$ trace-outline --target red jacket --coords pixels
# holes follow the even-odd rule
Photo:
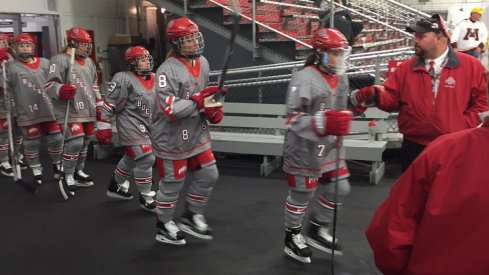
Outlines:
[[[377,104],[378,108],[388,112],[399,111],[398,122],[399,130],[407,140],[421,144],[427,145],[436,138],[441,135],[475,127],[480,123],[478,113],[488,110],[487,99],[485,70],[479,61],[468,55],[455,52],[450,48],[447,56],[448,60],[441,73],[436,100],[432,91],[431,77],[425,68],[424,59],[416,57],[403,62],[387,80],[384,85],[386,92],[380,93]]]
[[[465,130],[443,136],[431,143],[394,185],[388,198],[377,210],[367,230],[366,234],[373,251],[377,267],[385,274],[456,274],[485,275],[489,274],[489,257],[487,248],[489,247],[489,180],[488,176],[489,138],[489,125],[480,128]]]

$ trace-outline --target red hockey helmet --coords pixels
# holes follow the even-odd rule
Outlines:
[[[313,35],[312,41],[312,45],[314,49],[322,50],[337,49],[343,48],[349,46],[348,42],[342,33],[336,29],[332,28],[319,28]]]
[[[141,46],[134,46],[128,48],[125,52],[125,60],[128,65],[131,65],[131,69],[142,75],[149,75],[154,67],[153,59],[148,50]]]
[[[349,60],[351,49],[348,42],[344,36],[339,30],[332,28],[319,28],[313,35],[312,42],[317,58],[324,67],[329,73],[344,74],[349,67]]]
[[[204,42],[203,37],[199,29],[198,25],[189,19],[184,17],[170,21],[167,27],[167,35],[170,42],[178,55],[193,59],[201,55],[203,51],[204,47]]]
[[[81,58],[85,58],[87,57],[91,54],[92,50],[92,39],[88,32],[85,29],[81,28],[72,28],[67,31],[67,35],[68,45],[76,49],[76,53],[77,57]]]
[[[33,55],[35,47],[34,41],[32,37],[28,34],[27,33],[23,33],[18,35],[17,35],[13,41],[13,48],[17,57],[24,58],[31,58]],[[30,50],[29,48],[21,47],[22,46],[26,46],[26,45],[30,46]]]

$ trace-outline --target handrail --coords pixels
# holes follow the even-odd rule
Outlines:
[[[365,10],[366,6],[361,4],[368,4],[369,8],[373,10],[368,10],[369,13],[373,13],[377,16],[383,16],[381,13],[383,10],[384,12],[389,10],[389,6],[387,5],[383,5],[377,1],[373,0],[362,0],[361,3],[354,3],[352,2],[351,4],[356,6],[361,9]],[[409,11],[404,14],[398,14],[392,15],[397,18],[401,17],[400,19],[404,21],[411,21],[411,18],[406,15],[409,15]],[[396,11],[394,8],[392,10]]]
[[[241,79],[242,83],[237,81],[230,84],[227,80],[226,86],[227,88],[248,87],[256,86],[269,85],[285,83],[289,82],[291,79],[291,73],[286,75],[281,75],[275,76],[279,79],[272,79],[268,80],[264,77]],[[357,75],[372,74],[377,73],[375,69],[371,70],[351,72],[347,72],[346,75]],[[388,68],[384,68],[380,69],[380,72],[386,72]],[[209,85],[214,85],[218,82],[209,82]]]
[[[281,35],[293,41],[309,48],[312,48],[312,46],[306,43],[280,31],[270,27],[267,25],[255,20],[255,23],[265,28]],[[249,17],[238,11],[235,11],[231,8],[221,4],[214,0],[208,0],[208,1],[225,9],[232,12],[235,12],[240,16],[250,21],[253,21],[253,19]]]
[[[289,62],[274,64],[254,66],[233,69],[229,69],[228,72],[229,75],[235,74],[256,72],[265,71],[271,71],[289,69],[299,66],[303,65],[305,61],[292,61],[294,62]],[[367,53],[355,54],[350,57],[350,61],[357,61],[369,59],[382,58],[395,56],[400,55],[411,55],[413,52],[411,47],[407,47],[405,48],[400,48],[399,51],[395,49],[372,52]],[[220,70],[210,71],[210,76],[216,76],[220,74]]]
[[[396,5],[413,13],[421,16],[427,18],[432,17],[428,14],[423,12],[408,6],[399,2],[391,0],[383,0],[395,5]]]
[[[386,27],[399,32],[411,38],[414,37],[413,34],[407,32],[398,28],[392,26],[376,19],[361,13],[355,10],[338,3],[336,3],[334,4],[350,12],[364,17],[374,22],[382,25]],[[327,0],[325,1],[331,2],[331,0]],[[261,1],[265,1],[267,0],[263,0]]]

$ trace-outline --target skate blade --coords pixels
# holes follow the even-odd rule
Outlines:
[[[86,182],[80,183],[82,182],[77,182],[76,181],[75,186],[81,188],[85,188],[94,186],[94,184],[91,180],[91,182]]]
[[[140,205],[141,208],[146,211],[151,213],[155,213],[156,209],[156,208],[151,209],[146,207],[142,205]]]
[[[310,257],[302,257],[295,254],[290,248],[286,247],[284,249],[285,254],[296,260],[303,263],[311,263],[311,261]]]
[[[2,175],[8,177],[13,177],[13,173],[8,173],[3,171],[1,172],[0,173]]]
[[[129,200],[133,199],[133,198],[132,194],[130,197],[125,197],[109,191],[107,191],[106,194],[108,197],[119,200]]]
[[[161,243],[168,244],[172,245],[181,246],[185,245],[186,243],[185,239],[175,241],[171,240],[168,239],[161,235],[157,234],[155,238],[155,240]]]
[[[213,236],[211,235],[207,235],[201,234],[192,230],[191,227],[186,225],[182,223],[179,223],[178,225],[181,230],[186,233],[200,239],[205,240],[212,240],[213,238]]]
[[[315,248],[326,253],[332,254],[332,250],[322,245],[313,239],[309,237],[305,236],[306,243],[310,246]],[[339,250],[335,250],[335,255],[342,256],[343,254],[343,252]]]

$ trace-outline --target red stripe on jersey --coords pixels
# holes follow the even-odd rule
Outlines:
[[[156,203],[156,207],[161,208],[174,208],[176,206],[177,202],[178,201],[168,202],[155,201]]]
[[[336,170],[332,170],[322,175],[324,176],[320,177],[325,180],[334,181],[336,180]],[[349,171],[347,167],[343,167],[339,169],[339,171],[338,178],[341,179],[348,175],[349,175]]]
[[[108,109],[112,111],[112,110],[116,108],[115,107],[114,105],[110,103],[105,100],[103,100],[103,104],[104,104],[103,106]]]
[[[44,86],[45,89],[49,89],[54,83],[54,81],[49,81],[51,82],[47,82]]]
[[[71,161],[69,160],[73,161],[78,159],[78,155],[71,155],[63,154],[63,160],[64,160]]]
[[[189,200],[197,202],[206,202],[208,201],[208,197],[196,195],[190,194],[188,194],[187,197]]]
[[[152,183],[152,177],[147,177],[145,178],[135,178],[136,185],[137,184],[145,184]]]
[[[287,202],[285,204],[285,208],[288,212],[299,215],[304,214],[307,208],[307,206],[299,206],[293,205]]]
[[[128,172],[127,172],[123,170],[118,167],[117,167],[115,172],[119,174],[124,177],[129,177],[133,174]]]
[[[331,202],[327,200],[322,197],[319,197],[317,200],[320,205],[324,207],[329,209],[334,210],[335,206],[341,206],[341,203],[337,203]]]
[[[301,112],[294,112],[290,117],[286,118],[285,123],[285,125],[290,125],[293,121],[296,118],[302,114]]]
[[[48,154],[53,155],[61,154],[63,152],[60,150],[51,150],[49,149],[47,150]]]
[[[29,153],[24,151],[24,156],[27,158],[34,158],[39,157],[39,152],[33,153]]]

